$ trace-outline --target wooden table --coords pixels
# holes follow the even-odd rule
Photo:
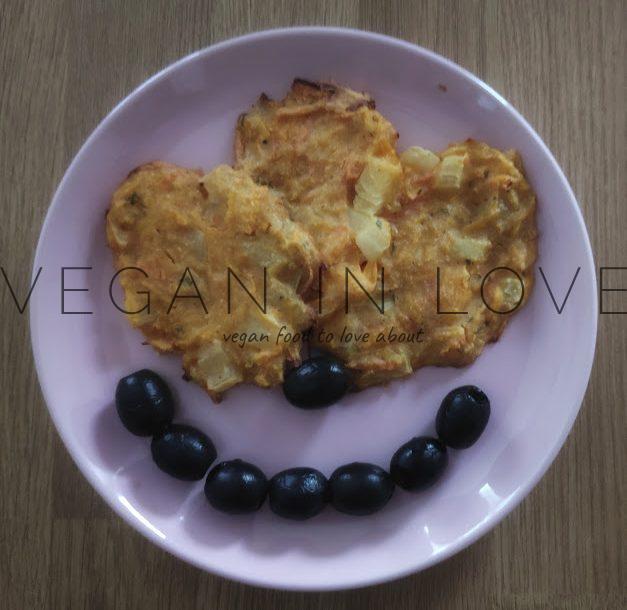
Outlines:
[[[183,55],[217,41],[256,29],[303,24],[340,25],[379,31],[429,47],[476,73],[512,102],[544,138],[568,176],[580,202],[590,230],[598,267],[627,265],[625,186],[625,15],[622,1],[477,2],[471,1],[384,2],[348,1],[251,2],[235,0],[209,2],[133,1],[5,0],[0,11],[0,164],[2,212],[0,263],[21,293],[27,288],[34,247],[51,195],[80,144],[116,102],[156,71]],[[624,526],[625,405],[627,394],[627,317],[616,315],[601,316],[596,362],[587,396],[570,438],[546,476],[517,510],[488,535],[456,557],[421,574],[378,587],[330,594],[299,594],[256,589],[205,574],[157,549],[113,514],[80,475],[54,431],[42,401],[32,363],[26,315],[18,315],[4,286],[1,297],[3,362],[0,377],[2,392],[0,419],[0,604],[6,608],[181,608],[280,610],[295,608],[335,610],[442,608],[547,608],[580,609],[625,607]],[[608,297],[627,310],[627,292]]]

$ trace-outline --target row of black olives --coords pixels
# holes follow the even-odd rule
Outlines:
[[[268,480],[263,472],[254,465],[239,459],[219,463],[210,470],[205,482],[204,490],[209,503],[216,509],[229,514],[251,513],[259,509],[268,496],[271,511],[285,518],[302,520],[318,515],[328,502],[341,512],[353,515],[368,515],[380,510],[391,498],[396,485],[408,491],[421,491],[433,485],[442,475],[448,462],[447,446],[458,450],[473,445],[486,427],[490,413],[488,397],[475,386],[463,386],[452,391],[443,400],[436,419],[437,438],[423,436],[415,437],[398,449],[392,458],[389,473],[375,464],[356,462],[338,467],[328,479],[316,469],[301,467],[284,470]],[[215,446],[207,435],[192,426],[172,422],[174,414],[174,401],[167,383],[155,372],[143,369],[121,379],[116,390],[116,408],[122,423],[132,433],[141,436],[152,436],[151,451],[154,462],[165,473],[182,480],[193,481],[202,479],[218,456]],[[324,367],[319,362],[307,363],[317,375]],[[337,362],[333,376],[343,367]],[[309,390],[315,393],[316,389],[311,383]]]

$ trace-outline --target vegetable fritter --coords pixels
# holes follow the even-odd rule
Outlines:
[[[181,351],[186,374],[202,386],[218,401],[222,392],[240,382],[250,382],[265,387],[282,382],[285,362],[297,363],[300,359],[299,344],[276,344],[275,335],[284,324],[289,332],[303,331],[312,324],[313,312],[300,297],[311,285],[318,255],[309,235],[289,219],[286,209],[269,189],[254,184],[247,174],[222,165],[203,177],[197,172],[155,161],[135,169],[115,192],[107,218],[107,236],[118,270],[134,266],[120,273],[120,281],[125,293],[125,307],[129,319],[159,351]],[[244,333],[262,339],[242,347],[233,336]]]
[[[449,147],[439,155],[417,148],[402,153],[403,183],[399,196],[400,210],[386,217],[396,230],[392,248],[380,261],[385,270],[385,306],[383,315],[362,291],[351,297],[349,314],[339,311],[323,326],[337,338],[350,332],[354,338],[369,332],[369,342],[337,341],[320,345],[339,357],[352,372],[359,387],[379,384],[406,375],[423,366],[462,366],[475,361],[487,343],[498,339],[511,315],[527,302],[533,286],[533,266],[537,255],[535,213],[536,199],[522,172],[520,160],[515,152],[503,153],[482,143],[470,140]],[[380,281],[372,293],[373,300],[379,301],[381,288]]]

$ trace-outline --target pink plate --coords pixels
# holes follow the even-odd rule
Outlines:
[[[112,508],[145,536],[180,558],[216,574],[262,586],[292,589],[338,589],[378,583],[426,568],[458,552],[491,529],[528,494],[552,462],[570,430],[582,401],[593,361],[597,322],[596,280],[589,238],[573,193],[551,153],[524,119],[499,95],[462,68],[420,47],[375,34],[341,29],[299,28],[257,33],[215,45],[184,58],[147,81],[122,102],[102,121],[77,154],[56,192],[42,230],[34,268],[44,267],[31,301],[31,330],[36,366],[47,405],[61,437],[82,472]],[[158,356],[109,301],[108,288],[114,266],[104,238],[104,217],[112,191],[132,168],[153,158],[204,169],[231,160],[234,123],[263,90],[273,97],[283,96],[294,77],[335,81],[370,93],[400,131],[400,149],[413,143],[437,150],[456,140],[474,137],[500,148],[518,148],[539,199],[540,265],[560,306],[578,267],[582,268],[560,315],[539,273],[533,298],[502,335],[473,365],[463,369],[424,369],[406,380],[355,395],[324,411],[304,412],[287,405],[279,390],[266,391],[249,387],[235,388],[217,408],[199,388],[182,380],[180,358]],[[252,517],[227,517],[212,510],[203,499],[202,485],[172,481],[151,463],[148,440],[133,437],[119,423],[111,400],[118,378],[143,366],[159,371],[172,384],[180,404],[179,419],[196,425],[214,437],[221,458],[243,457],[259,465],[269,475],[288,466],[311,465],[329,475],[336,466],[353,460],[370,461],[386,467],[395,448],[416,434],[433,432],[435,413],[444,394],[457,385],[475,382],[492,397],[492,417],[485,434],[472,449],[453,453],[445,478],[433,489],[416,496],[398,490],[385,510],[369,518],[353,518],[328,510],[306,523],[285,522],[265,508]],[[62,266],[92,268],[66,271],[65,288],[87,288],[89,292],[65,292],[66,311],[93,311],[92,315],[61,315],[60,306]]]

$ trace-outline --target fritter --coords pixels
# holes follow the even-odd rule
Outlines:
[[[134,170],[114,194],[107,221],[107,235],[119,271],[129,319],[159,351],[182,351],[184,370],[217,401],[224,390],[244,381],[267,387],[282,383],[285,365],[300,362],[300,342],[278,340],[287,335],[308,337],[313,346],[337,355],[351,371],[356,387],[363,388],[406,376],[422,366],[463,366],[477,359],[487,343],[497,340],[511,316],[527,302],[533,287],[533,267],[537,256],[536,201],[516,152],[505,153],[473,140],[451,145],[439,155],[415,146],[398,155],[395,148],[398,135],[392,124],[376,111],[372,97],[337,85],[296,80],[283,100],[273,101],[264,95],[236,124],[235,169],[222,165],[207,175],[156,161]]]
[[[154,162],[142,166],[133,171],[114,193],[107,217],[107,235],[118,271],[132,266],[118,275],[125,294],[124,310],[132,325],[140,329],[150,344],[161,352],[178,351],[183,353],[183,365],[188,376],[204,387],[215,401],[227,389],[241,382],[250,382],[264,387],[281,383],[286,362],[299,363],[299,345],[294,343],[276,343],[276,335],[282,326],[294,334],[311,326],[314,313],[301,297],[310,288],[319,256],[309,235],[289,219],[286,209],[268,188],[255,184],[246,173],[221,165],[206,175],[162,162]],[[244,335],[250,340],[243,348],[238,339]],[[266,300],[264,304],[264,266]]]
[[[378,112],[371,97],[333,84],[313,83],[297,79],[284,99],[275,102],[263,94],[251,111],[241,116],[236,127],[235,147],[236,167],[249,173],[256,183],[270,187],[285,198],[291,218],[302,225],[311,235],[319,251],[324,271],[322,299],[319,315],[323,318],[343,306],[346,267],[366,285],[371,285],[378,272],[377,261],[390,246],[392,227],[379,215],[382,210],[393,211],[400,205],[395,196],[402,178],[402,170],[395,148],[398,135],[393,125]]]
[[[332,342],[318,341],[320,348],[334,353],[350,368],[359,387],[374,385],[407,375],[423,365],[460,366],[474,362],[487,343],[497,340],[511,315],[527,302],[533,287],[533,266],[537,255],[536,198],[524,176],[519,156],[513,152],[503,153],[482,143],[468,140],[449,147],[438,156],[416,146],[402,154],[403,180],[398,196],[399,210],[384,216],[395,227],[392,248],[382,256],[380,263],[385,269],[384,313],[380,312],[362,290],[351,296],[349,314],[339,310],[323,324],[326,337],[331,331],[336,339]],[[371,297],[379,304],[382,286],[379,279]],[[345,342],[339,339],[349,333],[353,340]],[[363,341],[364,333],[369,333],[369,341]],[[321,333],[313,333],[317,341]]]

